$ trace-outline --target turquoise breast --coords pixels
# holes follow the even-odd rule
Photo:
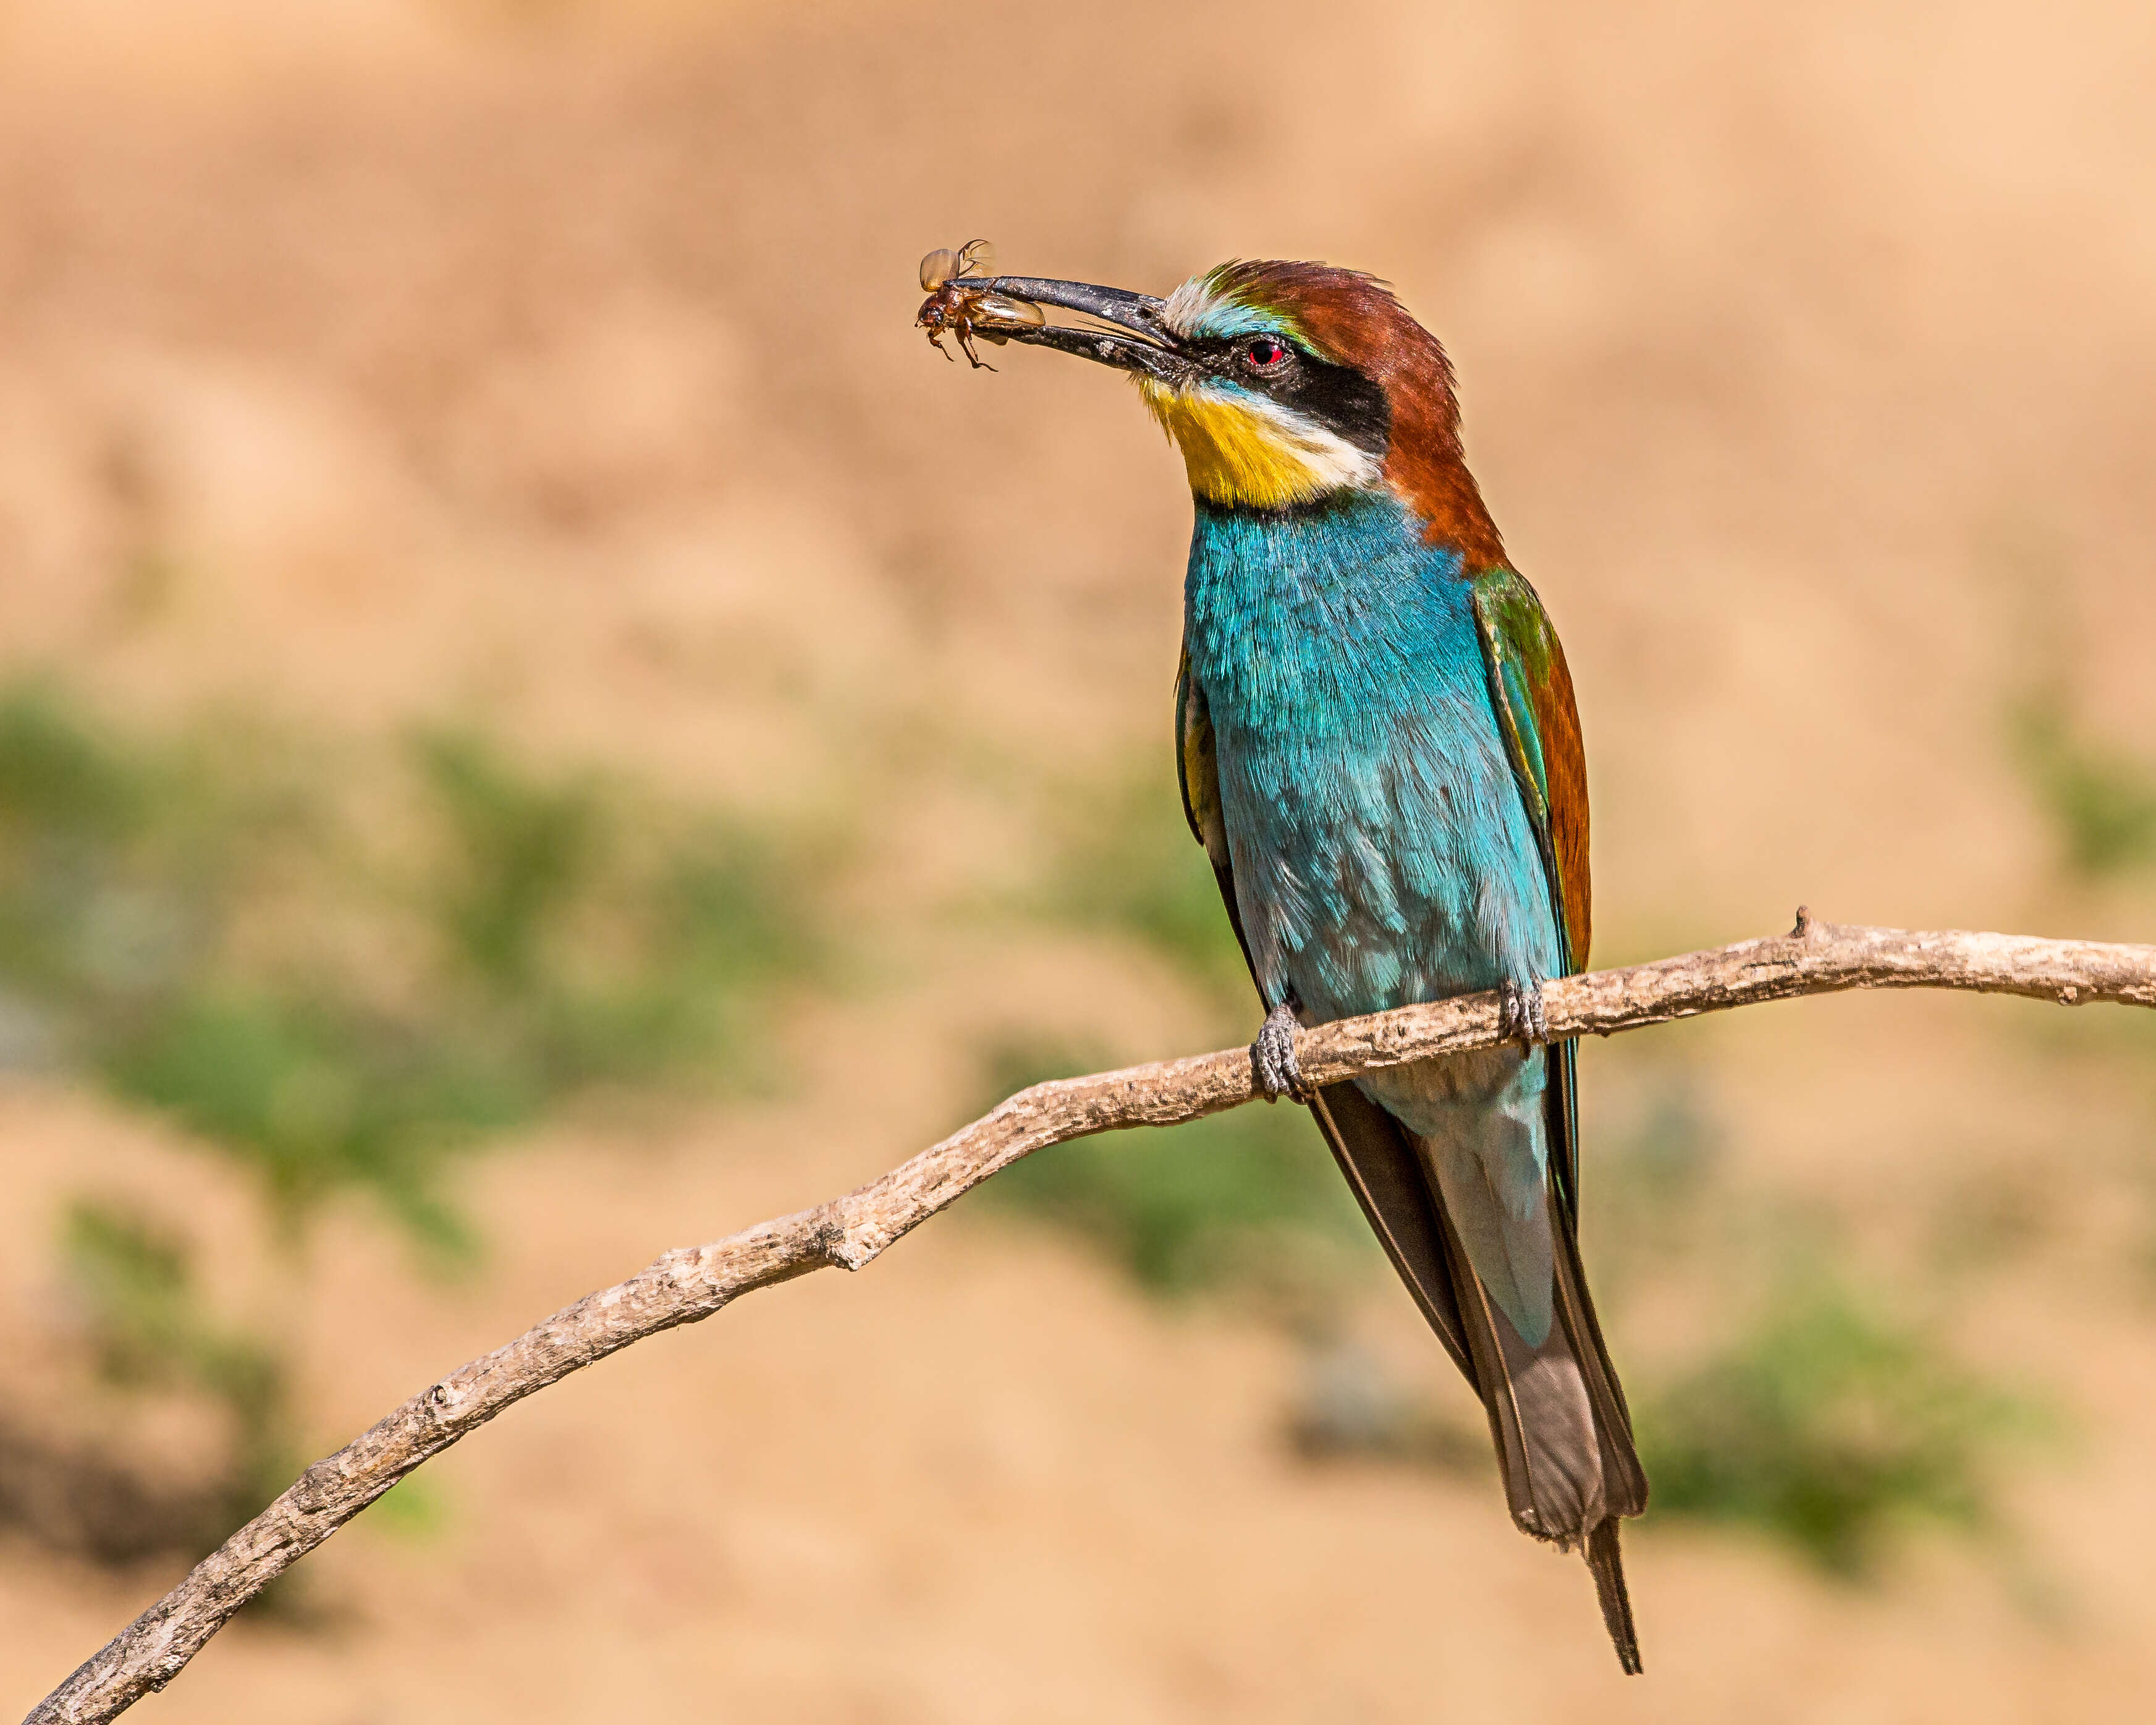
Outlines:
[[[1455,555],[1424,546],[1412,519],[1391,498],[1361,496],[1343,504],[1277,514],[1199,510],[1186,587],[1186,634],[1193,675],[1205,694],[1216,737],[1223,809],[1241,915],[1268,1001],[1292,991],[1314,1020],[1357,1014],[1558,973],[1559,952],[1543,862],[1494,714],[1468,587]]]

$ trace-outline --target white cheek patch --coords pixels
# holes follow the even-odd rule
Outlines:
[[[1147,404],[1183,451],[1194,494],[1224,505],[1278,508],[1310,502],[1344,490],[1374,490],[1382,483],[1383,463],[1313,419],[1240,388],[1214,382],[1183,388],[1141,377],[1140,388]]]
[[[1243,412],[1265,429],[1283,454],[1298,461],[1307,471],[1312,490],[1317,494],[1339,489],[1373,487],[1382,479],[1382,462],[1320,424],[1262,396],[1204,386],[1196,393]]]

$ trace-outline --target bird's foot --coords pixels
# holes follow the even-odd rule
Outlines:
[[[1291,1004],[1283,1003],[1270,1010],[1250,1050],[1254,1074],[1260,1093],[1270,1102],[1285,1095],[1297,1101],[1309,1102],[1316,1092],[1301,1078],[1293,1040],[1299,1022]]]
[[[1518,1041],[1528,1050],[1550,1043],[1547,1010],[1539,982],[1524,983],[1508,978],[1502,984],[1499,1025],[1501,1041]]]

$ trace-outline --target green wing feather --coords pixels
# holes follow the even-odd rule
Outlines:
[[[1573,688],[1560,642],[1532,588],[1517,572],[1501,567],[1476,579],[1472,597],[1495,710],[1506,737],[1521,793],[1543,855],[1566,974],[1586,968],[1591,936],[1591,889],[1589,865],[1589,807],[1584,750]],[[1578,1173],[1575,1049],[1568,1041],[1553,1051],[1553,1124],[1560,1141],[1563,1196],[1576,1223]]]
[[[1573,685],[1559,640],[1532,587],[1513,570],[1500,569],[1477,579],[1472,596],[1495,706],[1508,743],[1524,801],[1543,852],[1554,904],[1562,907],[1560,931],[1568,974],[1586,968],[1591,932],[1591,896],[1589,867],[1589,809],[1584,748]]]

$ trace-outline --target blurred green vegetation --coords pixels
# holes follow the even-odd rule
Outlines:
[[[65,1255],[110,1365],[146,1383],[183,1384],[231,1410],[243,1496],[282,1471],[291,1448],[275,1317],[304,1269],[309,1226],[327,1203],[346,1194],[371,1198],[440,1265],[470,1257],[476,1241],[444,1178],[455,1158],[580,1097],[668,1086],[732,1090],[763,1080],[776,1054],[767,1028],[779,998],[821,973],[820,857],[798,841],[601,774],[541,773],[470,730],[433,729],[388,751],[334,752],[228,719],[152,734],[104,721],[53,683],[29,681],[0,689],[0,1066],[70,1071],[172,1121],[248,1173],[260,1199],[273,1283],[258,1335],[210,1322],[173,1235],[149,1220],[82,1208],[66,1224]]]
[[[823,957],[813,906],[819,872],[814,859],[736,819],[707,811],[684,810],[593,777],[549,780],[524,772],[486,740],[467,733],[435,732],[417,740],[417,757],[437,823],[434,869],[425,879],[425,899],[441,936],[444,971],[528,1075],[525,1087],[541,1101],[590,1084],[680,1078],[694,1070],[716,1081],[739,1083],[770,1050],[760,1031],[773,990],[816,974]]]
[[[211,1545],[282,1490],[296,1470],[298,1459],[285,1362],[260,1338],[223,1325],[211,1313],[196,1282],[186,1244],[177,1234],[139,1212],[83,1199],[70,1207],[63,1227],[63,1257],[68,1280],[85,1315],[103,1375],[120,1386],[195,1391],[218,1407],[226,1415],[231,1444],[222,1476],[192,1512],[195,1523],[163,1530],[192,1543]]]
[[[1178,970],[1226,1019],[1257,1017],[1256,997],[1247,967],[1226,916],[1214,870],[1183,818],[1171,763],[1163,761],[1159,767],[1130,772],[1106,783],[1070,790],[1061,801],[1058,819],[1059,845],[1035,907],[1051,920],[1133,941]]]
[[[2100,734],[2085,718],[2070,694],[2076,685],[2075,655],[2054,649],[2055,669],[2009,705],[2007,734],[2013,759],[2052,836],[2058,878],[2077,915],[2090,916],[2118,937],[2146,939],[2152,865],[2156,864],[2156,755]],[[2144,1012],[2027,1017],[2025,1044],[2081,1068],[2076,1084],[2085,1090],[2089,1078],[2126,1087],[2145,1111],[2156,1070],[2156,1019]],[[2156,1286],[2156,1159],[2148,1156],[2147,1132],[2128,1130],[2124,1146],[2133,1158],[2132,1202],[2139,1211],[2138,1259],[2145,1281]],[[2041,1158],[2052,1147],[2032,1144],[2028,1154]]]
[[[451,1522],[449,1507],[439,1485],[425,1472],[409,1475],[362,1512],[364,1525],[413,1543],[424,1543],[439,1537]]]
[[[1600,1307],[1613,1308],[1624,1301],[1640,1282],[1697,1256],[1709,1219],[1707,1197],[1722,1175],[1725,1144],[1705,1106],[1695,1076],[1682,1066],[1666,1070],[1650,1070],[1644,1083],[1635,1081],[1629,1119],[1604,1131],[1598,1142],[1591,1126],[1584,1136],[1580,1200],[1582,1255]]]
[[[2147,867],[2156,860],[2156,761],[2090,733],[2072,711],[2061,679],[2020,699],[2010,708],[2010,735],[2016,762],[2055,834],[2068,872],[2085,881],[2102,880]]]
[[[1043,1221],[1086,1241],[1153,1293],[1174,1296],[1224,1289],[1265,1298],[1300,1317],[1378,1261],[1375,1243],[1306,1111],[1298,1106],[1255,1105],[1172,1128],[1105,1134],[1050,1147],[1021,1161],[983,1188],[984,1206]],[[1050,1045],[1014,1040],[991,1046],[983,1058],[984,1106],[1043,1080],[1083,1074],[1114,1063]]]
[[[449,1153],[530,1122],[563,1100],[598,1088],[665,1083],[741,1085],[771,1053],[762,1029],[773,994],[817,970],[814,868],[771,836],[710,811],[685,810],[599,776],[549,777],[526,769],[485,737],[442,730],[412,739],[364,833],[321,761],[228,726],[146,741],[99,723],[48,685],[0,692],[0,985],[17,1058],[83,1070],[121,1096],[167,1114],[253,1173],[282,1234],[295,1238],[322,1201],[345,1191],[367,1193],[427,1244],[458,1250],[469,1240],[439,1184]]]
[[[1923,1521],[1979,1535],[1998,1532],[1997,1464],[2002,1450],[2045,1429],[2035,1409],[1958,1360],[1941,1340],[1846,1285],[1840,1271],[1817,1265],[1784,1282],[1726,1344],[1643,1400],[1635,1418],[1641,1452],[1654,1486],[1653,1513],[1750,1525],[1779,1538],[1832,1576],[1854,1581],[1875,1574],[1894,1536]]]
[[[1697,1076],[1681,1066],[1656,1071],[1635,1099],[1635,1125],[1614,1134],[1584,1181],[1586,1240],[1605,1323],[1653,1279],[1707,1285],[1715,1309],[1734,1314],[1716,1342],[1692,1356],[1633,1371],[1635,1432],[1653,1487],[1650,1515],[1750,1527],[1770,1535],[1829,1575],[1851,1581],[1873,1576],[1903,1534],[1927,1522],[1977,1535],[1999,1532],[1999,1481],[2004,1457],[2047,1425],[2037,1405],[1962,1360],[1947,1340],[1862,1271],[1833,1215],[1731,1181],[1722,1135],[1699,1094]]]

